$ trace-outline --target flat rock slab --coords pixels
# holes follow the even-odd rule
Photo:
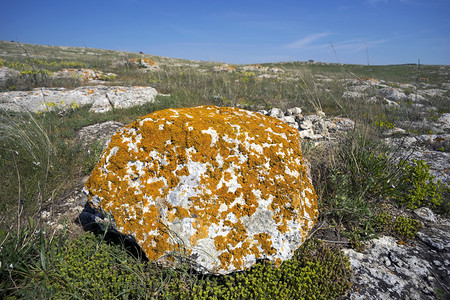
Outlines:
[[[113,121],[106,121],[108,122],[99,123],[84,127],[77,133],[77,137],[83,142],[83,146],[87,146],[96,142],[98,142],[105,145],[104,150],[109,142],[111,135],[120,128],[124,126],[122,123]]]
[[[114,226],[120,233],[134,237],[149,259],[165,263],[188,261],[194,268],[203,273],[224,274],[251,267],[260,259],[267,259],[277,264],[292,257],[295,251],[307,237],[317,217],[317,198],[308,175],[308,168],[302,157],[299,132],[278,119],[237,108],[221,108],[209,106],[191,108],[169,109],[150,114],[120,129],[115,133],[86,184],[85,191],[92,206],[114,221]]]
[[[56,88],[37,88],[30,91],[15,91],[0,93],[0,109],[15,111],[20,112],[27,111],[35,113],[53,110],[62,110],[75,109],[84,105],[92,105],[90,111],[97,113],[106,112],[113,109],[126,108],[143,104],[149,102],[154,102],[157,92],[154,88],[138,86],[129,87],[115,86],[101,86],[79,87],[74,89]]]
[[[448,218],[433,217],[431,221],[423,219],[424,227],[419,233],[417,239],[407,244],[401,242],[393,237],[385,236],[366,242],[366,249],[360,253],[352,249],[343,249],[344,253],[349,257],[354,274],[353,284],[350,292],[344,299],[358,300],[363,299],[415,299],[419,300],[426,299],[449,299],[450,293],[448,289],[450,282],[450,248],[449,244],[450,234],[450,223]]]

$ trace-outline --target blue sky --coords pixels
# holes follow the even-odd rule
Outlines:
[[[222,0],[197,1],[193,0],[176,1],[164,0],[151,1],[139,0],[71,0],[0,0],[0,40],[11,40],[26,43],[49,45],[87,47],[138,52],[171,57],[232,63],[257,63],[287,61],[303,61],[311,59],[316,61],[379,65],[413,63],[420,59],[423,64],[450,64],[450,0],[444,0],[260,0],[248,1]]]

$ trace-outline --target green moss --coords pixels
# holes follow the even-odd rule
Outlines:
[[[39,278],[45,285],[45,289],[58,299],[71,299],[75,297],[79,297],[85,299],[110,299],[125,293],[129,296],[136,296],[136,292],[133,288],[137,282],[140,282],[135,264],[135,260],[127,255],[123,249],[108,244],[100,240],[92,234],[88,233],[66,244],[62,251],[59,251],[56,256],[54,266],[49,273],[51,280],[46,280],[45,276]]]
[[[400,216],[395,218],[387,212],[382,212],[377,215],[376,220],[376,227],[379,232],[385,232],[393,235],[403,240],[407,240],[414,239],[417,235],[417,234],[423,227],[422,223],[415,219],[408,217],[404,216]]]
[[[423,226],[421,222],[417,220],[407,217],[403,217],[401,216],[396,218],[394,224],[394,228],[395,232],[401,236],[406,239],[411,239],[417,236],[417,234]]]
[[[344,293],[349,289],[351,272],[348,259],[339,250],[330,248],[323,243],[316,240],[309,240],[299,248],[293,258],[284,262],[278,269],[268,262],[261,262],[252,268],[248,270],[230,275],[218,277],[212,276],[202,280],[195,284],[192,289],[182,291],[178,290],[169,292],[167,296],[184,299],[332,299]]]

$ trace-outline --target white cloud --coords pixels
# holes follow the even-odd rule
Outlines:
[[[327,32],[323,33],[309,35],[305,37],[287,45],[285,46],[288,48],[293,48],[298,49],[307,46],[315,41],[320,39],[321,38],[329,35],[329,33],[325,33]]]
[[[359,40],[351,40],[334,43],[333,44],[333,45],[336,50],[340,50],[344,51],[348,53],[354,53],[358,52],[367,48],[369,49],[381,44],[387,43],[390,39],[383,39],[381,40],[371,40],[367,41]]]

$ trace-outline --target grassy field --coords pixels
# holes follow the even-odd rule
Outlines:
[[[41,208],[58,204],[62,196],[79,186],[82,178],[90,174],[101,153],[101,145],[94,143],[84,149],[76,134],[82,127],[110,120],[126,123],[151,112],[166,108],[203,105],[234,106],[252,110],[299,107],[308,115],[322,110],[328,116],[348,117],[356,122],[355,130],[339,138],[339,144],[321,147],[305,141],[303,151],[311,164],[312,176],[320,204],[320,223],[336,231],[354,248],[362,247],[362,241],[382,233],[394,235],[406,241],[414,237],[421,225],[411,217],[399,218],[386,212],[394,208],[405,212],[418,206],[429,206],[442,215],[449,215],[448,188],[432,180],[426,165],[421,162],[410,164],[382,142],[382,132],[408,120],[412,121],[409,132],[426,133],[428,129],[413,122],[426,119],[431,122],[450,110],[449,92],[429,98],[427,105],[437,109],[424,113],[409,102],[395,108],[380,103],[366,101],[376,94],[376,90],[368,89],[360,101],[341,96],[349,87],[345,80],[374,78],[394,88],[406,83],[413,94],[416,84],[418,89],[440,88],[449,81],[450,66],[423,66],[411,65],[371,66],[297,62],[262,64],[266,71],[245,70],[244,66],[235,65],[232,72],[217,72],[212,69],[222,63],[183,60],[142,54],[85,48],[41,46],[0,41],[0,65],[21,72],[0,85],[0,91],[28,90],[38,87],[74,87],[91,84],[75,78],[64,80],[51,78],[51,73],[66,68],[90,68],[118,75],[104,83],[108,85],[139,85],[155,87],[162,95],[157,97],[157,102],[142,106],[99,114],[89,113],[89,107],[80,107],[63,114],[57,111],[40,114],[0,112],[0,179],[3,184],[0,195],[0,298],[81,298],[85,299],[134,298],[188,299],[196,297],[226,299],[254,298],[309,299],[311,294],[324,299],[337,297],[349,289],[350,272],[348,262],[335,245],[312,240],[301,247],[295,257],[278,269],[263,263],[248,271],[227,276],[213,277],[196,275],[186,265],[179,269],[164,269],[131,256],[119,245],[111,245],[94,236],[54,230],[40,219]],[[146,72],[131,62],[131,58],[150,58],[159,65],[159,69]],[[416,187],[422,187],[422,194],[415,193]],[[283,70],[276,72],[270,68]]]

